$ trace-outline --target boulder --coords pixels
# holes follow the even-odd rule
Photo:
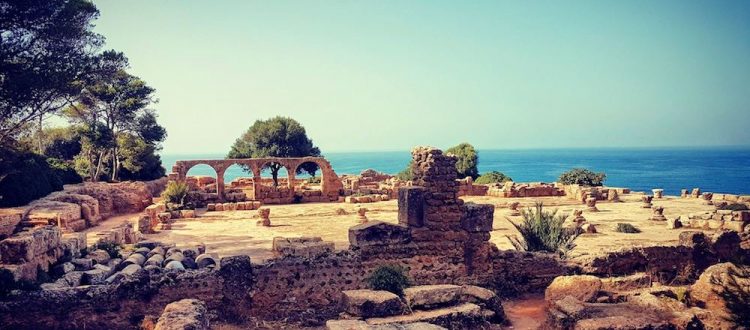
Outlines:
[[[702,273],[697,281],[690,287],[690,298],[700,306],[717,314],[724,317],[728,316],[732,313],[728,308],[728,303],[725,296],[727,294],[740,298],[743,294],[738,291],[744,291],[744,299],[750,296],[750,266],[737,266],[731,263],[720,263],[709,267]]]
[[[184,299],[169,304],[165,308],[154,328],[156,330],[183,330],[187,329],[194,330],[206,330],[210,329],[209,324],[208,310],[202,301],[194,299]]]
[[[214,268],[218,264],[216,260],[213,256],[206,254],[200,254],[202,255],[198,255],[195,259],[196,265],[197,263],[198,268]]]
[[[22,219],[22,211],[20,210],[6,209],[8,210],[0,210],[0,239],[3,239],[13,234],[18,226]]]
[[[410,287],[404,290],[404,299],[409,306],[413,308],[439,306],[454,303],[458,300],[462,292],[462,286],[445,284],[443,285],[426,285]]]
[[[342,292],[343,297],[342,302],[344,307],[344,311],[354,316],[363,317],[367,318],[372,317],[390,316],[399,314],[404,310],[400,298],[396,295],[387,291],[361,290],[348,290]]]
[[[100,264],[105,265],[111,258],[108,252],[103,250],[95,250],[88,253],[87,257],[93,260],[98,264]]]
[[[710,249],[719,259],[725,261],[737,257],[740,247],[741,239],[737,232],[729,230],[716,232],[711,238]]]
[[[593,302],[597,296],[602,287],[602,281],[598,277],[589,275],[573,275],[569,276],[559,276],[555,278],[545,291],[545,300],[551,303],[552,302],[565,298],[567,296],[571,296],[576,299],[583,302]]]

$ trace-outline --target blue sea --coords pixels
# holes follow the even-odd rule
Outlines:
[[[713,147],[709,148],[663,148],[573,149],[486,150],[478,150],[480,173],[496,170],[510,176],[517,182],[553,182],[565,171],[578,166],[607,174],[605,185],[630,188],[636,191],[649,191],[654,188],[663,188],[667,194],[678,195],[681,189],[700,188],[704,191],[750,195],[750,147]],[[408,151],[393,152],[344,152],[328,153],[324,155],[338,174],[357,174],[368,168],[391,174],[399,173],[411,159]],[[222,159],[223,154],[165,155],[161,157],[169,173],[176,160],[199,159]],[[226,182],[240,176],[248,176],[239,166],[232,166],[225,173]],[[215,175],[214,171],[205,164],[191,168],[189,175]],[[265,172],[262,176],[271,176]]]

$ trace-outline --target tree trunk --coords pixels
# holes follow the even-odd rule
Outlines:
[[[100,175],[104,156],[104,151],[100,151],[99,153],[99,157],[97,161],[97,164],[95,173],[93,177],[92,178],[92,182],[97,182]]]
[[[43,155],[44,154],[43,145],[43,117],[41,114],[39,117],[38,136],[38,153]]]
[[[112,148],[112,172],[111,181],[113,181],[113,182],[117,180],[118,166],[117,146],[116,148],[116,146]]]
[[[271,167],[271,172],[274,184],[274,187],[278,187],[278,174],[280,167],[280,165],[278,164],[271,164],[270,169]]]

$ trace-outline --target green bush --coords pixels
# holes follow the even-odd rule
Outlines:
[[[457,160],[455,165],[458,178],[462,179],[466,177],[471,177],[475,179],[479,176],[477,167],[478,163],[478,159],[477,152],[471,144],[466,143],[462,143],[446,150],[445,154],[452,154],[456,156]]]
[[[731,203],[733,204],[728,204],[724,206],[721,207],[720,210],[724,210],[739,211],[747,210],[749,209],[747,205],[740,203]]]
[[[556,252],[564,253],[573,247],[573,240],[580,234],[580,230],[571,231],[563,227],[566,216],[557,214],[557,210],[550,212],[543,210],[543,203],[537,203],[534,209],[522,210],[523,221],[518,224],[511,222],[520,233],[524,239],[524,243],[520,248],[527,251]]]
[[[631,224],[627,223],[617,223],[615,230],[616,232],[627,233],[639,233],[642,231],[641,230]]]
[[[496,171],[490,171],[492,172],[485,173],[478,177],[474,182],[477,184],[482,184],[503,183],[509,181],[513,179],[500,172]]]
[[[391,292],[400,296],[403,294],[403,290],[411,284],[406,274],[406,270],[402,267],[397,265],[384,265],[379,267],[366,279],[371,290],[383,290]]]
[[[183,182],[173,181],[169,181],[165,189],[161,195],[164,203],[172,203],[176,204],[183,205],[186,197],[189,191],[187,184]]]
[[[62,162],[55,160],[48,161],[44,156],[28,152],[18,151],[6,148],[0,148],[0,207],[20,206],[63,188],[63,184],[80,182],[81,178],[74,173]]]
[[[107,252],[109,254],[110,258],[118,258],[119,256],[119,252],[121,247],[117,244],[113,242],[105,241],[96,244],[95,247],[97,249],[103,250]]]
[[[602,172],[596,173],[587,169],[579,168],[575,168],[571,170],[563,173],[559,176],[559,182],[563,184],[577,184],[587,186],[602,186],[606,178],[606,174]]]

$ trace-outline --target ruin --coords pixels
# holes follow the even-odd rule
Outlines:
[[[215,192],[206,192],[199,195],[202,200],[215,200],[221,202],[237,199],[246,199],[256,201],[260,201],[265,204],[273,204],[292,203],[297,195],[300,201],[338,201],[343,188],[343,184],[327,160],[321,157],[309,157],[289,158],[272,157],[268,158],[229,159],[215,160],[180,160],[173,166],[172,171],[168,176],[169,180],[184,182],[188,180],[187,173],[192,167],[202,164],[210,166],[217,174],[215,182],[207,181],[208,184],[215,184]],[[233,193],[227,193],[225,185],[224,176],[226,169],[235,164],[245,167],[252,175],[249,183],[250,189],[246,192],[239,192],[239,197]],[[312,163],[318,166],[321,173],[320,189],[315,191],[297,188],[300,181],[295,179],[298,169],[305,163]],[[270,187],[264,185],[261,175],[262,169],[271,164],[278,164],[287,170],[286,186]]]

